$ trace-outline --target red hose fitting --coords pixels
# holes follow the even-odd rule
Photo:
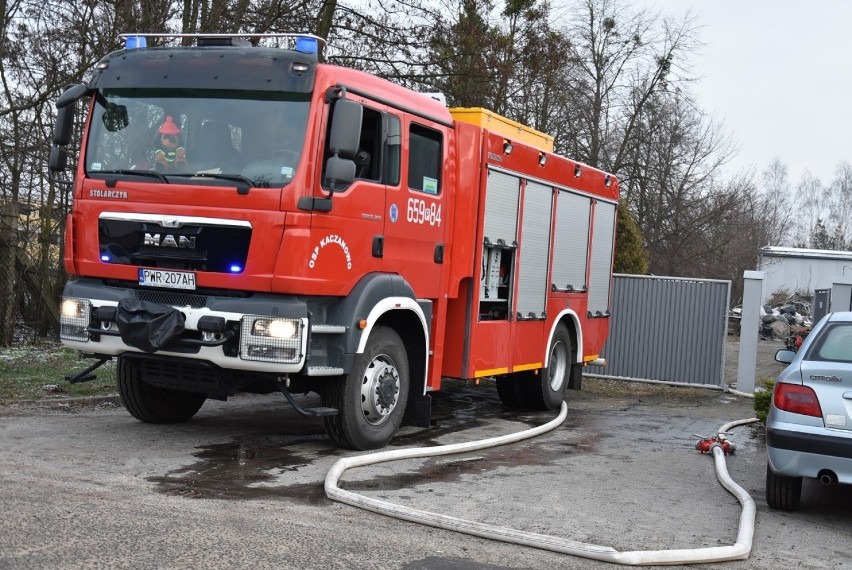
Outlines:
[[[721,433],[713,437],[706,437],[695,434],[696,436],[701,438],[696,443],[694,447],[702,453],[711,453],[713,446],[718,445],[722,450],[725,455],[732,454],[735,452],[736,446],[728,440],[726,434]]]

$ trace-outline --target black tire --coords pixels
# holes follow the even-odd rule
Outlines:
[[[506,374],[496,377],[496,383],[498,395],[501,401],[505,406],[513,408],[522,408],[526,407],[524,400],[524,395],[521,383],[524,379],[517,374]]]
[[[562,325],[558,325],[550,345],[549,352],[548,366],[543,369],[520,380],[520,387],[523,393],[522,397],[525,407],[538,410],[554,410],[560,407],[570,380],[573,361],[576,360],[575,353],[568,330]]]
[[[766,476],[766,500],[769,507],[787,511],[794,511],[798,509],[800,501],[803,477],[795,477],[785,476],[774,473],[767,463]]]
[[[325,417],[325,426],[330,437],[338,446],[358,450],[378,449],[386,445],[399,429],[405,412],[409,389],[409,363],[402,341],[395,331],[387,327],[378,326],[371,332],[364,353],[356,355],[351,372],[345,376],[331,380],[322,395],[325,406],[337,408],[338,414]]]
[[[141,380],[137,363],[130,359],[119,356],[117,370],[117,386],[120,397],[127,411],[134,417],[143,422],[157,424],[179,423],[187,421],[195,415],[201,407],[206,399],[206,394],[181,391],[154,386]]]

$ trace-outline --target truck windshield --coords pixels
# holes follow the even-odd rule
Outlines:
[[[195,176],[192,183],[221,184],[220,180],[244,180],[257,187],[281,187],[293,180],[301,156],[309,108],[309,94],[212,90],[169,90],[109,89],[98,93],[85,156],[85,168],[88,176],[111,173],[132,175],[137,172],[153,181],[172,181],[174,176]]]

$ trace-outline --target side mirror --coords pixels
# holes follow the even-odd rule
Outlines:
[[[74,103],[82,97],[88,94],[90,90],[86,85],[80,84],[73,84],[66,87],[56,102],[57,111],[57,115],[53,133],[53,141],[54,145],[64,146],[70,143],[75,116],[75,108]]]
[[[775,361],[785,364],[790,364],[796,356],[796,352],[792,350],[786,349],[781,349],[776,352],[775,357]]]
[[[72,132],[75,116],[75,106],[71,105],[62,107],[58,109],[52,139],[54,145],[65,146],[71,142]]]
[[[89,93],[89,88],[83,84],[73,84],[68,86],[67,86],[63,92],[57,100],[56,105],[57,109],[61,109],[70,105],[71,105],[79,99]]]
[[[333,156],[328,159],[326,163],[324,179],[324,185],[332,190],[344,187],[350,183],[355,179],[356,167],[355,162],[350,159],[346,159]]]
[[[334,102],[332,119],[329,137],[329,150],[331,154],[346,158],[354,158],[358,150],[363,116],[363,107],[358,103],[345,99],[339,99]]]
[[[48,166],[50,171],[57,172],[66,171],[68,164],[68,154],[66,149],[58,146],[53,146],[50,152]]]

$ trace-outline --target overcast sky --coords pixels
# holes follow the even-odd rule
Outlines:
[[[692,86],[702,107],[719,118],[741,149],[729,168],[737,170],[753,167],[760,174],[776,156],[787,166],[791,184],[796,185],[806,169],[825,184],[830,184],[836,165],[843,161],[852,162],[852,145],[850,138],[852,123],[852,0],[637,0],[636,6],[646,5],[664,15],[681,15],[690,9],[700,27],[699,36],[705,44],[694,60],[693,70],[700,80]]]

